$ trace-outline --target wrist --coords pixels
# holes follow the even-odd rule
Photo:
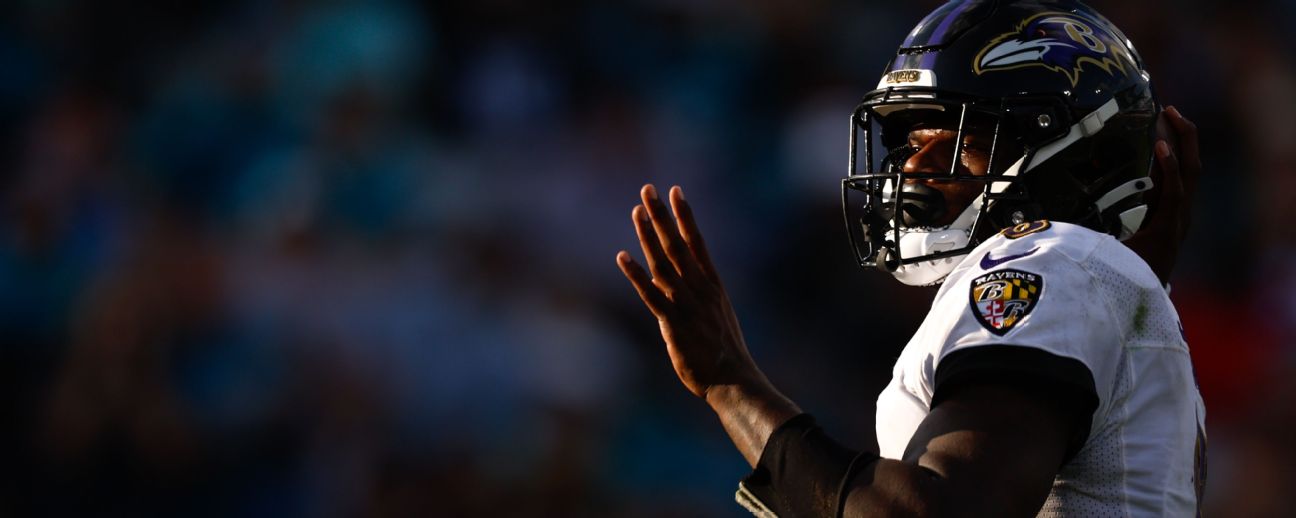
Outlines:
[[[706,391],[705,400],[727,428],[736,425],[746,430],[747,438],[758,454],[772,430],[803,412],[799,406],[782,394],[767,380],[762,378],[752,382],[716,385]]]
[[[776,428],[802,412],[798,406],[779,392],[759,370],[752,369],[745,375],[730,376],[730,382],[711,385],[704,390],[702,396],[715,413],[736,447],[752,467],[756,465],[770,435]]]
[[[720,412],[745,406],[767,406],[761,402],[767,400],[784,399],[770,383],[762,377],[738,382],[713,385],[707,388],[704,394],[704,399],[714,411]]]

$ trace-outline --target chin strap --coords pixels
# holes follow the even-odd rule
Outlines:
[[[1071,126],[1066,136],[1040,147],[1030,154],[1024,155],[1008,168],[1001,176],[1006,177],[1015,177],[1034,169],[1059,153],[1082,139],[1091,137],[1101,131],[1107,122],[1119,113],[1119,103],[1114,97],[1093,112]],[[1003,193],[1013,182],[992,182],[991,192],[995,194]],[[1030,163],[1026,164],[1027,157],[1031,158]]]
[[[1095,202],[1095,207],[1100,213],[1119,202],[1137,194],[1153,189],[1153,181],[1149,178],[1138,178],[1127,182],[1109,191]],[[1117,239],[1123,240],[1133,235],[1140,227],[1148,211],[1147,205],[1139,205],[1119,213],[1119,218],[1121,225],[1120,234]]]
[[[1093,112],[1071,126],[1067,135],[1060,139],[1040,147],[1033,155],[1031,162],[1022,172],[1028,172],[1082,139],[1094,136],[1101,131],[1109,120],[1120,112],[1118,100],[1114,97]]]
[[[1114,97],[1070,127],[1066,136],[1042,146],[1030,154],[1024,155],[1008,168],[1001,177],[1016,177],[1037,167],[1080,140],[1094,136],[1101,131],[1109,120],[1119,114],[1120,108],[1118,101]],[[1113,205],[1129,197],[1149,190],[1154,186],[1150,178],[1139,178],[1127,182],[1107,192],[1094,204],[1099,214]],[[1116,237],[1121,240],[1128,238],[1140,228],[1148,210],[1144,204],[1122,211],[1118,216],[1121,227]],[[991,193],[1000,194],[1007,190],[1013,183],[1008,181],[996,181],[991,184]],[[1027,157],[1031,161],[1026,164]]]

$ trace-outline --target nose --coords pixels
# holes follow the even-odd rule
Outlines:
[[[901,211],[904,224],[908,226],[935,226],[948,223],[949,209],[944,192],[948,187],[948,182],[934,179],[906,179],[903,184],[904,202]],[[933,139],[926,142],[911,156],[903,164],[902,171],[907,174],[938,174],[949,171],[949,158],[941,149],[948,147],[939,145],[939,139]]]

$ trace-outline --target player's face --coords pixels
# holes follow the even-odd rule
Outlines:
[[[915,152],[903,165],[904,173],[947,174],[956,156],[958,161],[954,169],[958,174],[982,176],[987,174],[993,136],[984,131],[965,131],[961,144],[957,142],[958,131],[945,129],[917,129],[909,132],[907,145]],[[946,214],[933,223],[934,227],[948,225],[982,192],[984,184],[977,182],[957,181],[933,179],[907,181],[920,182],[940,191],[944,195],[947,209]]]

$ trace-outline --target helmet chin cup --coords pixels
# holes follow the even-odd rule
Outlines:
[[[948,228],[948,229],[929,231],[902,231],[899,245],[901,257],[920,257],[958,249],[967,246],[970,240],[970,232],[964,229]],[[896,279],[907,285],[916,286],[924,286],[940,283],[962,261],[966,254],[902,265],[890,270]]]
[[[971,243],[971,236],[975,220],[984,202],[984,196],[979,196],[963,210],[959,217],[949,226],[938,229],[901,229],[898,248],[899,258],[892,258],[888,261],[897,267],[887,269],[898,280],[906,285],[919,286],[927,286],[941,283],[952,270],[966,257],[966,253],[905,264],[901,264],[900,258],[916,258],[968,248]]]

